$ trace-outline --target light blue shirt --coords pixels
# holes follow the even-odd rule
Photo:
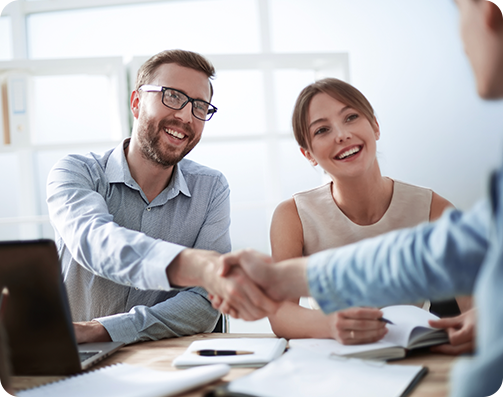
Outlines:
[[[411,303],[426,299],[442,299],[474,292],[477,314],[476,351],[473,357],[464,359],[454,368],[451,381],[451,395],[458,397],[478,397],[492,395],[501,387],[503,378],[503,167],[492,176],[490,199],[477,204],[470,212],[465,213],[455,210],[448,210],[437,222],[390,233],[338,249],[321,252],[310,257],[308,267],[309,290],[324,312],[328,313],[351,306],[384,306],[399,303]]]
[[[229,230],[230,220],[229,188],[225,177],[219,172],[185,159],[175,166],[169,185],[150,203],[130,173],[123,149],[130,143],[128,138],[116,148],[101,154],[69,155],[58,162],[49,173],[47,188],[49,213],[55,232],[73,319],[78,322],[96,319],[104,325],[113,340],[130,343],[142,340],[157,339],[212,331],[220,314],[212,308],[203,288],[171,289],[166,274],[166,266],[186,247],[214,250],[223,253],[231,250]]]

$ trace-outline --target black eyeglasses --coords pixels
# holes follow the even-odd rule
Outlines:
[[[169,108],[176,110],[183,109],[190,101],[192,104],[192,113],[194,117],[203,121],[207,121],[211,119],[213,115],[217,112],[217,108],[208,102],[190,97],[182,91],[172,88],[162,86],[150,85],[143,85],[138,89],[147,92],[162,92],[162,103]]]

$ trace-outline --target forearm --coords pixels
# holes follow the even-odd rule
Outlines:
[[[308,259],[304,257],[291,259],[274,264],[268,267],[263,281],[257,280],[261,285],[265,286],[269,296],[279,301],[299,299],[304,296],[310,296],[308,286],[307,271]]]
[[[352,306],[386,306],[391,304],[416,302],[425,299],[439,300],[471,292],[478,271],[484,259],[487,248],[487,233],[483,228],[474,228],[480,220],[475,216],[461,216],[459,212],[451,211],[435,224],[424,224],[416,228],[399,231],[334,250],[322,252],[311,257],[308,269],[310,292],[326,313]]]
[[[329,325],[328,317],[318,310],[311,310],[300,306],[296,303],[292,302],[284,302],[274,315],[268,316],[274,333],[279,337],[288,339],[311,338],[319,338],[323,339],[332,338]]]
[[[143,341],[185,336],[212,331],[221,314],[211,307],[210,303],[206,298],[206,292],[199,288],[192,288],[187,290],[180,291],[176,296],[159,303],[151,307],[140,305],[135,306],[127,313],[118,314],[97,319],[106,329],[113,341],[120,341],[128,344]]]
[[[465,313],[473,308],[473,300],[472,296],[458,296],[457,298],[456,296],[456,301],[460,310],[461,313]]]
[[[218,267],[218,261],[220,254],[214,251],[210,251],[195,249],[185,249],[179,253],[166,269],[166,275],[171,285],[175,285],[179,287],[198,286],[208,289],[216,275]]]

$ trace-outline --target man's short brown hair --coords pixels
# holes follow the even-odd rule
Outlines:
[[[135,88],[136,92],[143,85],[151,82],[159,66],[166,64],[174,63],[180,66],[185,67],[202,72],[208,77],[210,88],[210,99],[213,95],[213,88],[210,80],[215,76],[215,70],[213,66],[206,58],[199,54],[189,51],[178,49],[171,50],[165,50],[153,56],[144,63],[138,70]]]

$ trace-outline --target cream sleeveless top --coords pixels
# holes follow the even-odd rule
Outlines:
[[[331,182],[316,188],[303,192],[298,193],[293,196],[302,225],[303,230],[304,244],[303,254],[307,256],[323,250],[339,247],[382,234],[393,230],[415,226],[423,222],[429,221],[430,209],[433,190],[408,184],[400,181],[394,180],[393,192],[391,202],[383,217],[377,222],[371,225],[359,225],[352,222],[338,207],[331,194]]]
[[[371,225],[358,225],[351,221],[338,207],[331,194],[331,182],[316,188],[303,192],[298,193],[293,196],[302,225],[304,242],[303,255],[307,256],[327,249],[339,247],[382,234],[393,230],[415,226],[423,222],[429,221],[430,209],[433,190],[408,184],[394,179],[391,203],[382,218],[377,222]],[[320,309],[314,298],[309,298],[310,306],[314,309]],[[429,306],[429,300],[422,304],[423,309],[428,310]]]

